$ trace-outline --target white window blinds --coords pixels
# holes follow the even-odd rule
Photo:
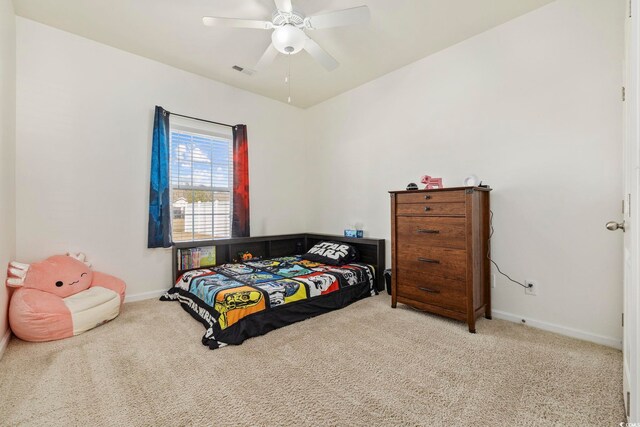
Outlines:
[[[232,133],[230,128],[175,116],[170,117],[170,165],[172,216],[172,233],[174,242],[179,242],[227,238],[231,236],[233,176]]]

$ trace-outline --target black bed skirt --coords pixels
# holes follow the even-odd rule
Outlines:
[[[227,345],[239,345],[247,339],[265,334],[273,330],[335,310],[348,306],[352,303],[372,295],[372,287],[370,282],[363,282],[319,297],[291,303],[249,315],[236,323],[222,330],[216,321],[217,313],[199,298],[191,293],[179,288],[173,288],[159,299],[166,301],[178,300],[183,309],[206,327],[207,331],[202,339],[202,343],[212,349]]]

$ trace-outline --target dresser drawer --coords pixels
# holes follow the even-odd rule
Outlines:
[[[400,193],[396,195],[396,199],[397,203],[423,203],[428,202],[432,203],[447,202],[465,202],[465,196],[463,191],[438,191],[436,192],[426,192],[404,193]]]
[[[430,280],[428,276],[418,280],[411,280],[403,279],[399,271],[397,282],[397,295],[401,297],[424,303],[441,307],[460,312],[466,311],[467,300],[464,288],[464,284],[461,282],[454,286],[448,283],[443,283],[437,280]]]
[[[445,278],[420,272],[398,268],[397,271],[397,282],[407,286],[420,286],[428,288],[434,288],[438,290],[442,290],[446,289],[452,292],[462,295],[466,295],[466,285],[465,281]]]
[[[466,272],[467,254],[465,250],[431,247],[424,247],[420,245],[406,244],[400,240],[397,241],[397,268],[441,277],[454,280],[466,281]]]
[[[466,237],[465,233],[466,222],[465,218],[451,217],[398,217],[396,221],[397,233],[397,240],[403,244],[410,244],[423,247],[433,246],[460,249],[466,249]]]
[[[396,207],[396,211],[397,215],[420,216],[451,216],[456,215],[461,216],[465,215],[465,202],[460,203],[456,202],[454,203],[424,203],[398,204]]]

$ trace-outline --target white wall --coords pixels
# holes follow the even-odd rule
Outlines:
[[[619,218],[621,194],[621,94],[624,0],[559,0],[549,5],[337,97],[305,112],[24,19],[18,19],[17,258],[31,261],[68,250],[84,250],[96,268],[123,277],[135,295],[168,285],[171,265],[167,250],[146,250],[149,155],[153,105],[160,104],[173,111],[232,123],[247,122],[250,136],[252,235],[305,231],[340,233],[345,226],[361,221],[370,236],[390,238],[388,190],[401,189],[425,173],[444,177],[445,185],[458,186],[465,175],[475,173],[493,186],[492,205],[495,215],[494,257],[507,272],[519,279],[536,279],[540,287],[538,297],[525,297],[523,290],[500,276],[493,297],[495,311],[525,318],[531,323],[614,345],[621,338],[621,235],[604,231],[604,222]],[[134,206],[128,212],[119,212],[120,206]]]
[[[247,123],[249,140],[252,235],[304,232],[304,205],[291,203],[292,195],[300,194],[304,187],[301,178],[303,171],[300,133],[304,111],[55,29],[18,17],[17,24],[18,59],[17,100],[17,258],[29,262],[70,250],[85,252],[96,269],[121,277],[128,283],[130,296],[169,287],[171,280],[170,250],[146,248],[147,232],[150,154],[154,105],[160,105],[174,112],[230,123]]]
[[[8,325],[7,315],[9,298],[8,291],[4,285],[6,268],[7,263],[14,257],[16,237],[15,232],[15,96],[16,92],[15,63],[16,48],[15,43],[15,16],[11,0],[0,0],[0,281],[0,357],[4,346],[3,338],[7,337]]]
[[[307,223],[311,231],[339,233],[346,225],[362,221],[369,236],[390,237],[389,190],[401,189],[424,174],[444,177],[445,186],[459,186],[466,175],[475,173],[494,188],[491,201],[494,214],[493,256],[504,270],[519,280],[532,279],[539,281],[539,296],[525,296],[522,288],[499,276],[493,298],[494,309],[538,322],[537,326],[571,328],[588,333],[588,338],[614,345],[619,344],[621,303],[621,235],[605,231],[604,222],[621,217],[621,90],[624,2],[617,0],[560,0],[309,109],[308,187],[314,189],[314,204]]]

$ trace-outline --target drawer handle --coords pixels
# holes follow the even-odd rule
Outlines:
[[[435,290],[423,287],[419,287],[419,289],[428,293],[437,294],[441,293],[440,292],[439,290]]]
[[[440,232],[439,230],[425,229],[418,229],[417,231],[418,233],[427,234],[439,234]]]
[[[425,206],[424,211],[427,212],[431,210],[432,209],[428,206]]]
[[[430,195],[426,195],[424,196],[425,200],[429,200],[433,197]]]
[[[439,264],[440,262],[439,260],[424,258],[420,257],[419,259],[418,257],[418,261],[428,263]]]

